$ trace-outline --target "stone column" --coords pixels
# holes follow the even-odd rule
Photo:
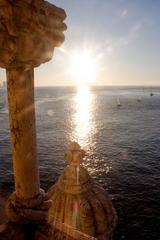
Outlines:
[[[16,194],[18,198],[32,198],[39,193],[39,179],[38,164],[36,152],[36,139],[35,116],[34,91],[34,82],[33,69],[29,70],[19,69],[12,69],[7,71],[8,95],[8,101],[10,120],[10,127],[12,147],[13,157],[13,163],[15,180],[15,184]]]
[[[35,117],[34,94],[34,68],[50,60],[53,54],[54,48],[60,45],[64,40],[64,36],[63,31],[66,30],[66,26],[63,22],[66,17],[65,11],[43,0],[17,0],[13,1],[9,0],[0,0],[0,67],[7,69],[7,76],[8,98],[9,110],[10,126],[13,161],[15,184],[15,191],[8,200],[8,208],[7,212],[10,221],[18,223],[38,222],[44,220],[48,209],[51,203],[48,199],[44,191],[40,189],[39,178],[38,164],[36,152],[36,138]]]

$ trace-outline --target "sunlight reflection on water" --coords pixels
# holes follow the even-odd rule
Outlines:
[[[87,147],[88,144],[91,140],[92,142],[92,134],[94,133],[95,129],[93,118],[93,98],[94,98],[93,94],[87,86],[80,86],[78,89],[76,96],[73,98],[75,109],[75,111],[73,115],[73,122],[75,127],[74,128],[72,134],[73,139],[79,143],[83,148]]]
[[[160,163],[159,159],[160,153],[159,149],[160,141],[160,126],[159,122],[160,116],[160,87],[154,88],[154,97],[150,97],[150,88],[124,88],[120,87],[116,88],[105,87],[88,89],[87,91],[78,91],[75,94],[75,89],[58,87],[52,88],[36,88],[36,117],[37,129],[38,157],[40,161],[40,165],[41,183],[43,188],[48,189],[57,179],[66,165],[63,160],[63,156],[66,146],[70,140],[78,141],[86,151],[87,155],[83,162],[83,164],[89,172],[96,180],[100,181],[113,198],[115,206],[118,210],[120,223],[115,238],[119,240],[126,239],[147,240],[160,239],[158,228],[160,220],[158,215],[159,205],[159,188],[158,184],[160,180]],[[5,108],[0,108],[0,191],[4,196],[13,191],[14,187],[13,182],[13,175],[9,134],[8,114]],[[121,109],[117,109],[116,99],[120,96],[123,105]],[[76,203],[73,212],[75,218],[77,210]],[[142,100],[140,103],[136,100],[141,96]],[[2,89],[0,89],[0,95],[2,95]]]

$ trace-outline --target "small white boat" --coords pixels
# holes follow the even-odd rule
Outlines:
[[[122,105],[119,98],[117,100],[117,107],[121,107]]]
[[[141,102],[143,100],[139,97],[137,100],[137,102]]]
[[[151,98],[153,95],[154,97],[153,88],[150,88],[150,94]]]

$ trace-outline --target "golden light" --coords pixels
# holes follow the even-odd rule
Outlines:
[[[93,138],[92,136],[97,133],[97,128],[95,124],[93,111],[94,109],[95,97],[89,86],[84,85],[80,85],[77,89],[77,94],[74,96],[73,101],[74,111],[72,117],[72,124],[73,126],[72,131],[70,136],[70,140],[78,142],[81,146],[87,150],[91,145],[94,146],[95,142],[93,142]]]
[[[71,69],[70,71],[73,76],[75,81],[80,85],[89,85],[95,81],[96,80],[97,70],[97,64],[96,57],[93,57],[90,51],[84,50],[81,51],[83,52],[77,52],[73,53],[71,59],[70,58]]]
[[[93,131],[92,130],[92,123],[91,125],[92,117],[92,106],[93,96],[88,87],[86,86],[79,86],[77,94],[74,99],[76,112],[75,113],[74,119],[75,125],[74,134],[74,140],[78,141],[79,142],[81,146],[86,147],[89,140]]]

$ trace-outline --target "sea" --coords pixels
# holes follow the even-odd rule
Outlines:
[[[115,240],[160,240],[160,87],[105,87],[107,86],[95,87],[80,86],[78,87],[40,87],[35,88],[36,122],[37,132],[37,150],[38,154],[41,186],[46,190],[55,183],[67,164],[63,157],[68,145],[72,141],[77,141],[86,152],[86,156],[82,164],[88,169],[91,176],[103,186],[108,192],[117,211],[119,222],[114,237]],[[6,92],[4,89],[0,89],[0,195],[3,197],[13,191],[14,187],[9,128]],[[153,96],[149,96],[152,91]]]

